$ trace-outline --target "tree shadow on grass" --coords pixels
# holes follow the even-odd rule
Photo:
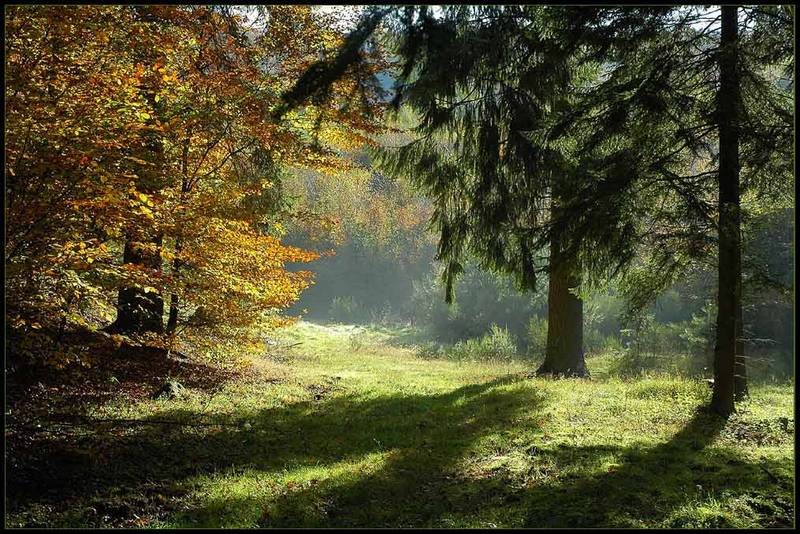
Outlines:
[[[325,464],[335,468],[336,464],[363,461],[367,455],[379,455],[381,459],[355,469],[346,466],[341,475],[334,475],[322,480],[309,480],[286,491],[267,504],[259,497],[242,499],[234,503],[225,495],[209,500],[185,514],[183,518],[188,524],[221,525],[227,512],[252,513],[250,525],[263,527],[382,526],[415,526],[429,517],[439,515],[442,510],[443,487],[457,483],[454,468],[477,439],[510,426],[514,417],[523,412],[539,412],[545,403],[542,394],[530,388],[501,388],[519,381],[518,376],[509,376],[486,383],[469,385],[441,395],[396,397],[364,403],[331,401],[321,414],[311,415],[301,430],[319,438],[300,463],[307,466]],[[344,449],[339,445],[336,436],[346,434]]]
[[[464,446],[447,446],[446,441],[453,439],[452,428],[441,428],[428,434],[434,444],[432,448],[400,449],[378,470],[355,478],[348,474],[284,493],[264,509],[257,525],[266,527],[315,526],[340,527],[474,527],[478,526],[531,527],[608,527],[656,526],[668,520],[672,526],[732,526],[724,515],[706,518],[707,524],[696,524],[696,516],[674,513],[693,500],[720,496],[723,490],[732,491],[746,502],[751,497],[752,509],[764,516],[765,526],[791,526],[794,504],[777,494],[765,501],[761,490],[770,483],[763,464],[749,463],[735,451],[717,448],[711,454],[705,448],[716,438],[725,421],[699,411],[683,429],[667,442],[652,448],[604,446],[575,447],[557,446],[550,451],[531,446],[527,450],[535,464],[566,468],[573,473],[553,482],[542,484],[508,472],[479,470],[466,475],[452,468],[463,460]],[[226,501],[221,499],[191,511],[202,525],[212,521]],[[605,472],[597,472],[598,463],[610,456],[616,457],[617,465]],[[237,502],[232,508],[241,510],[257,503]],[[748,490],[761,487],[760,493],[749,495]],[[475,402],[486,402],[489,397],[478,397]],[[474,439],[475,435],[467,431],[466,440]],[[786,478],[781,484],[792,484]]]
[[[519,415],[543,410],[546,399],[540,392],[518,383],[519,376],[509,376],[439,394],[366,397],[321,390],[317,400],[247,414],[247,425],[207,427],[144,426],[108,441],[96,434],[81,445],[87,452],[80,462],[69,461],[70,456],[49,456],[32,479],[22,480],[9,471],[8,486],[16,508],[51,502],[71,511],[60,524],[90,526],[109,525],[130,526],[133,515],[166,516],[181,526],[396,527],[473,526],[488,525],[528,527],[732,526],[724,515],[709,518],[702,526],[692,514],[682,514],[681,508],[694,502],[736,495],[765,526],[790,526],[792,521],[791,481],[774,462],[753,463],[741,450],[713,444],[725,421],[700,411],[670,440],[654,447],[544,445],[539,443],[515,444],[528,455],[528,473],[480,467],[465,470],[477,441],[498,433],[498,443],[507,449],[513,440],[504,431],[520,432],[522,424],[535,425],[536,416],[520,424]],[[196,413],[178,410],[160,414],[159,419],[188,420]],[[240,413],[219,421],[229,425],[243,423]],[[195,489],[201,493],[189,499],[176,499]],[[548,476],[540,477],[535,470],[549,470]]]
[[[384,516],[388,522],[401,512],[398,506],[418,507],[414,494],[426,485],[444,479],[447,469],[475,439],[507,424],[519,410],[539,410],[544,398],[534,390],[512,386],[520,377],[511,375],[485,383],[470,385],[442,394],[366,398],[342,394],[250,414],[246,425],[206,427],[152,425],[133,428],[124,435],[92,434],[69,449],[40,455],[41,464],[25,470],[9,470],[9,510],[22,510],[38,504],[64,510],[59,524],[88,526],[107,525],[129,526],[132,515],[153,514],[159,500],[191,491],[191,478],[201,475],[228,475],[245,470],[274,474],[315,466],[334,466],[342,462],[358,462],[369,454],[387,458],[370,484],[366,479],[350,493],[351,501],[339,503],[340,519],[348,521],[350,508],[369,496],[376,504],[352,519],[367,525]],[[266,511],[262,502],[231,504],[229,498],[224,506],[209,502],[191,507],[178,517],[179,521],[209,526],[241,524],[242,514],[251,517],[250,524],[328,524],[328,511],[295,516],[292,506]],[[158,414],[162,420],[188,420],[197,414],[179,410]]]
[[[742,451],[716,444],[709,448],[725,425],[727,420],[708,413],[702,407],[681,430],[665,443],[649,448],[644,447],[594,446],[579,447],[561,446],[549,451],[532,451],[558,466],[586,466],[585,474],[568,476],[556,483],[538,485],[532,484],[519,494],[519,526],[530,528],[555,527],[735,527],[734,521],[743,520],[745,514],[758,519],[761,526],[791,526],[795,507],[790,497],[792,479],[776,477],[772,473],[780,468],[776,462],[764,461],[755,463],[743,456]],[[728,496],[737,496],[739,508],[734,517],[718,508],[701,517],[694,511],[687,509],[702,503],[721,503]],[[612,465],[604,464],[602,459],[614,458]]]

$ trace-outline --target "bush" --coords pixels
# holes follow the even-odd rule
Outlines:
[[[351,296],[345,296],[343,297],[336,297],[332,299],[329,309],[329,315],[330,319],[336,321],[344,323],[355,323],[362,319],[366,314],[363,305]]]
[[[635,376],[647,370],[657,369],[659,365],[659,358],[661,341],[658,330],[659,326],[655,321],[655,317],[651,312],[632,318],[630,328],[625,328],[620,331],[621,335],[622,349],[618,354],[618,358],[610,370],[611,373],[620,376]]]
[[[528,345],[528,353],[533,356],[539,358],[543,358],[546,353],[547,345],[547,339],[548,323],[547,319],[539,316],[532,316],[529,322],[527,339]]]
[[[706,327],[701,320],[678,322],[665,324],[657,322],[654,313],[646,313],[633,319],[629,328],[621,329],[621,346],[614,350],[612,344],[607,347],[614,352],[616,358],[608,372],[620,376],[635,376],[647,371],[654,371],[686,376],[698,376],[707,375],[710,364],[707,352],[699,349],[706,346],[701,331]]]
[[[518,356],[518,352],[514,337],[507,329],[492,325],[489,332],[481,337],[459,341],[449,347],[434,343],[428,343],[418,348],[418,355],[423,358],[442,358],[463,361],[496,361],[501,360],[508,361]]]
[[[416,323],[424,326],[425,334],[433,340],[444,343],[453,343],[479,337],[490,332],[492,325],[501,325],[526,344],[529,319],[538,311],[546,309],[546,292],[531,294],[518,291],[508,277],[481,269],[476,264],[468,263],[465,270],[455,286],[455,302],[449,306],[444,302],[444,290],[438,276],[432,272],[423,280],[415,281],[412,299],[412,314]]]
[[[393,308],[390,302],[386,301],[381,308],[378,308],[370,310],[370,320],[372,324],[383,325],[388,325],[397,322],[400,318]]]
[[[613,294],[595,292],[586,296],[583,307],[585,339],[590,338],[585,334],[590,334],[592,341],[600,340],[604,341],[607,336],[615,336],[619,335],[621,324],[620,318],[622,314],[624,303],[622,299]]]
[[[620,337],[616,335],[604,335],[601,331],[594,329],[586,329],[584,332],[584,347],[587,357],[604,353],[621,351],[623,347]]]
[[[778,350],[770,347],[746,347],[745,352],[748,379],[758,381],[781,382],[785,380],[791,380],[794,374],[794,359],[792,353]]]
[[[715,327],[716,305],[713,301],[708,301],[703,307],[699,313],[693,314],[690,320],[682,323],[683,329],[680,336],[684,343],[688,352],[699,355],[710,355],[713,350]]]

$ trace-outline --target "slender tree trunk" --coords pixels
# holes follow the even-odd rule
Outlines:
[[[178,295],[173,293],[171,295],[168,320],[166,330],[166,332],[170,334],[174,333],[177,327],[179,299]]]
[[[170,303],[168,320],[166,330],[166,332],[170,334],[174,333],[177,327],[178,313],[179,299],[178,295],[174,293],[170,295]]]
[[[166,329],[167,333],[172,333],[176,330],[178,318],[179,296],[175,293],[171,293],[170,298],[169,315]],[[172,270],[172,276],[176,277],[181,265],[178,255],[181,253],[182,247],[180,239],[176,240],[175,252],[176,256],[173,261]]]
[[[563,258],[559,240],[553,237],[550,247],[550,264],[548,302],[548,330],[546,355],[545,360],[537,371],[537,375],[547,375],[584,377],[589,375],[585,364],[583,346],[583,324],[582,301],[569,290],[579,288],[580,282],[579,270],[575,264]],[[558,214],[555,199],[551,212],[554,219]]]
[[[738,43],[737,6],[722,6],[722,17],[720,63],[720,84],[717,103],[719,134],[719,275],[718,308],[714,362],[714,385],[711,403],[711,410],[725,417],[734,412],[735,372],[738,348],[737,337],[741,338],[741,258],[739,170],[738,142],[739,80],[737,69],[737,49]]]
[[[181,203],[183,204],[186,200],[187,196],[191,189],[191,183],[188,171],[189,152],[191,140],[192,130],[190,126],[187,132],[187,136],[184,140],[182,154],[182,170]],[[167,333],[173,333],[177,326],[179,302],[179,296],[175,293],[170,294],[170,304],[167,328]],[[182,265],[182,263],[179,257],[182,250],[182,242],[179,230],[175,246],[175,256],[172,267],[172,276],[176,278]]]
[[[735,400],[742,400],[747,397],[749,393],[747,382],[746,359],[744,347],[744,340],[741,298],[737,308],[736,358],[735,363],[734,390],[734,396]],[[740,277],[740,285],[741,283],[741,275]]]

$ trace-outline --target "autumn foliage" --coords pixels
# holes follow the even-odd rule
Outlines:
[[[347,166],[338,151],[363,142],[378,129],[372,118],[379,107],[378,88],[370,83],[371,74],[383,66],[376,56],[373,71],[352,71],[324,101],[311,102],[277,122],[270,117],[282,94],[309,64],[335,49],[343,37],[327,17],[307,6],[270,6],[248,12],[204,6],[19,6],[6,9],[6,124],[5,128],[7,328],[15,339],[15,354],[63,365],[79,357],[59,349],[58,341],[69,328],[119,326],[123,302],[156,302],[157,321],[173,334],[192,327],[225,331],[250,325],[292,304],[312,280],[309,270],[288,270],[288,263],[313,261],[317,254],[281,244],[282,218],[288,217],[281,200],[281,177],[287,168],[310,168],[334,174]]]

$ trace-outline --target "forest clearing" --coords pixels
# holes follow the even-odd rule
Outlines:
[[[795,9],[793,5],[99,5],[5,5],[5,507],[7,528],[429,527],[434,528],[792,528],[795,524]]]
[[[709,387],[697,380],[660,375],[631,380],[603,376],[603,355],[588,359],[598,377],[576,384],[570,380],[548,380],[528,376],[530,365],[517,361],[462,362],[424,359],[396,332],[343,325],[323,326],[302,322],[284,332],[273,353],[251,356],[259,377],[227,382],[217,390],[189,389],[184,399],[166,400],[115,398],[86,414],[96,420],[137,420],[141,425],[52,426],[53,433],[38,436],[37,447],[56,447],[48,456],[63,456],[57,486],[47,465],[25,474],[40,477],[36,486],[58,488],[57,496],[8,484],[12,501],[8,526],[241,527],[477,527],[584,526],[703,528],[790,527],[793,513],[794,441],[793,390],[784,384],[754,387],[750,400],[725,427],[698,410],[709,398]],[[174,421],[174,425],[146,424],[150,421]]]

